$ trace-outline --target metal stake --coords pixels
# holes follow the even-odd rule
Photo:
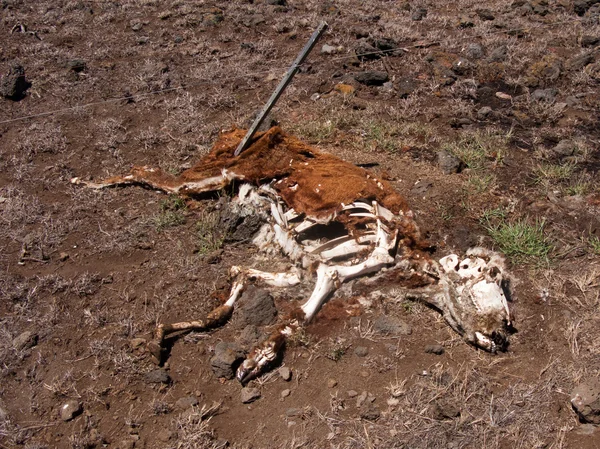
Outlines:
[[[297,57],[288,71],[275,90],[266,104],[258,115],[234,153],[234,156],[238,156],[245,149],[255,133],[278,100],[281,95],[292,80],[299,68],[313,48],[320,37],[328,27],[327,22],[322,22],[314,32],[309,40]]]

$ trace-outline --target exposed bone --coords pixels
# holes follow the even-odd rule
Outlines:
[[[350,256],[369,249],[369,247],[364,243],[374,243],[376,240],[376,235],[373,233],[359,237],[358,242],[354,239],[344,242],[329,250],[321,251],[320,254],[323,260],[330,260],[336,258]]]

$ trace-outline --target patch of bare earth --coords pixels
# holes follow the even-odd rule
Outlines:
[[[600,446],[600,429],[582,422],[571,406],[571,391],[599,377],[600,367],[600,233],[599,146],[600,8],[591,1],[392,2],[259,0],[253,2],[177,1],[1,0],[0,74],[20,64],[30,85],[20,99],[0,98],[0,446],[14,448],[211,448],[224,447],[439,448],[592,448]],[[248,125],[318,23],[324,19],[331,26],[272,114],[285,131],[356,164],[366,165],[404,195],[440,256],[479,244],[506,252],[513,265],[515,332],[508,352],[493,356],[465,345],[434,311],[412,302],[391,303],[382,295],[373,295],[371,307],[356,307],[352,286],[341,290],[304,334],[289,344],[282,364],[292,371],[288,381],[276,370],[250,383],[262,396],[243,405],[238,382],[216,378],[210,362],[219,341],[236,342],[247,351],[253,343],[235,321],[212,333],[184,335],[173,343],[167,365],[159,372],[143,349],[157,323],[201,317],[217,305],[229,287],[227,268],[251,260],[270,268],[276,261],[255,259],[256,251],[248,241],[228,242],[218,231],[219,198],[185,202],[140,187],[93,191],[69,184],[73,176],[96,180],[146,164],[179,174],[209,150],[220,129]],[[403,323],[403,332],[383,335],[376,326],[381,314]],[[304,298],[307,290],[280,294],[274,301],[281,310]],[[2,96],[9,96],[8,76],[2,77]]]

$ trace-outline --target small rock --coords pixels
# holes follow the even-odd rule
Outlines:
[[[332,388],[336,387],[338,383],[336,379],[330,378],[327,382],[327,386],[328,388]]]
[[[370,86],[374,85],[378,86],[382,85],[389,80],[389,76],[388,76],[387,72],[377,71],[367,71],[363,72],[355,73],[354,77],[356,81],[362,84]]]
[[[163,429],[156,434],[156,438],[160,441],[165,443],[175,438],[178,435],[174,432],[170,431],[166,429]]]
[[[272,324],[276,321],[277,311],[273,298],[267,290],[261,289],[251,285],[245,289],[239,300],[239,307],[236,308],[236,315],[234,319],[235,323],[240,327],[244,327],[248,325],[260,326],[264,326]]]
[[[183,397],[179,399],[175,402],[175,407],[181,410],[185,410],[198,405],[198,399],[194,396],[186,396],[188,397]]]
[[[390,316],[381,315],[374,321],[373,326],[373,330],[377,333],[383,335],[389,335],[393,336],[404,335],[409,335],[413,332],[411,326],[407,323],[398,318]]]
[[[402,79],[397,82],[396,90],[398,97],[403,99],[406,98],[415,91],[418,86],[414,80],[410,79]]]
[[[475,11],[480,18],[481,19],[485,21],[491,21],[495,19],[495,17],[490,9],[486,9],[482,8],[483,9],[476,9],[476,11]]]
[[[473,69],[474,69],[474,65],[468,60],[464,58],[458,58],[453,62],[452,67],[452,71],[458,75],[462,75],[466,74]]]
[[[241,347],[235,343],[225,342],[221,341],[215,347],[215,355],[210,360],[212,370],[216,377],[229,379],[233,379],[235,376],[235,371],[234,367],[238,362],[244,358],[245,354]]]
[[[433,354],[440,355],[444,354],[445,350],[444,347],[438,344],[433,344],[431,345],[427,345],[425,348],[425,353],[429,353]]]
[[[147,383],[156,383],[167,384],[171,382],[171,378],[165,369],[160,368],[149,372],[145,374],[144,378]]]
[[[261,397],[261,393],[259,389],[251,387],[244,387],[241,391],[241,402],[245,404],[253,402]]]
[[[278,372],[280,376],[283,380],[287,382],[291,380],[292,376],[292,372],[290,368],[284,366],[284,367],[279,368]]]
[[[576,143],[571,140],[566,139],[561,141],[550,150],[553,155],[560,158],[569,156],[573,155],[577,147]]]
[[[600,43],[600,37],[598,36],[584,35],[581,39],[581,46],[584,47],[595,47],[599,45]]]
[[[370,421],[375,421],[380,418],[381,412],[378,407],[371,403],[365,403],[361,408],[359,414],[360,418]]]
[[[438,401],[430,406],[430,411],[432,418],[437,420],[452,419],[458,417],[461,413],[459,408],[452,404],[444,401]]]
[[[363,346],[359,346],[355,348],[354,352],[356,356],[361,357],[365,357],[368,355],[369,351],[367,347]]]
[[[7,420],[9,415],[4,406],[4,404],[0,403],[0,421],[3,421]]]
[[[63,421],[69,421],[77,416],[82,413],[83,409],[82,405],[79,401],[75,400],[70,400],[61,406],[60,411],[60,416]]]
[[[600,424],[600,379],[596,378],[577,386],[573,391],[571,395],[571,403],[578,415],[581,421],[585,423]]]
[[[425,180],[419,180],[421,181],[417,181],[411,190],[411,194],[414,196],[419,197],[424,197],[429,190],[430,190],[433,185],[433,183],[429,181]]]
[[[353,398],[358,396],[358,392],[355,390],[349,390],[348,389],[347,394],[349,398]]]
[[[366,391],[363,391],[356,399],[356,407],[359,408],[363,405],[363,403],[367,400],[368,394]]]
[[[13,64],[10,68],[8,74],[0,80],[0,95],[5,98],[15,101],[18,101],[25,97],[25,92],[32,84],[26,80],[24,68],[18,64]]]
[[[237,338],[240,344],[246,347],[253,347],[258,343],[261,336],[261,333],[258,327],[253,325],[248,325],[240,332]]]
[[[321,49],[321,53],[329,55],[334,54],[337,52],[337,48],[333,46],[326,44],[324,44]]]
[[[575,433],[579,435],[586,436],[592,435],[597,432],[598,427],[592,424],[584,424],[579,427],[579,428],[575,430]]]
[[[492,108],[488,106],[484,106],[477,111],[477,116],[478,120],[484,120],[489,116],[492,111]]]
[[[302,416],[303,412],[303,410],[299,408],[288,408],[286,411],[286,416],[289,417],[297,417]]]
[[[28,349],[36,345],[38,341],[38,335],[35,333],[29,331],[25,331],[18,336],[13,339],[13,345],[16,350],[19,351]]]
[[[428,10],[425,8],[418,8],[412,13],[411,18],[411,20],[416,21],[420,21],[427,16]]]
[[[69,60],[67,63],[67,68],[72,71],[78,73],[83,72],[86,68],[86,64],[84,60],[80,59],[72,59],[74,60]]]
[[[460,15],[456,23],[459,28],[469,28],[474,27],[474,23],[469,16],[465,15]]]
[[[67,260],[70,257],[68,253],[64,252],[60,252],[59,255],[59,261],[63,262]]]
[[[289,389],[283,389],[280,394],[281,398],[285,398],[291,395],[291,390]]]
[[[566,65],[566,69],[575,71],[583,69],[586,66],[594,61],[593,55],[589,53],[582,55],[573,58],[567,61]]]
[[[558,90],[554,88],[548,88],[546,89],[536,89],[531,95],[531,99],[535,101],[546,102],[550,103],[553,102],[558,93]]]
[[[488,62],[501,62],[507,59],[508,49],[506,45],[502,45],[492,50],[488,58],[487,59]]]
[[[142,338],[134,338],[130,340],[130,347],[133,349],[137,349],[145,346],[147,341],[146,339]]]
[[[394,90],[394,86],[392,82],[388,81],[389,82],[385,82],[380,88],[381,91],[384,92],[393,92]]]
[[[484,57],[484,50],[483,46],[477,43],[472,43],[467,46],[465,53],[468,58],[475,59],[480,59]]]

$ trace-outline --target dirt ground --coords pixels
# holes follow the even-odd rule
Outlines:
[[[600,220],[599,153],[600,7],[593,1],[340,1],[42,0],[2,0],[0,4],[0,94],[10,96],[10,69],[17,64],[24,69],[27,90],[0,100],[0,443],[2,448],[580,448],[600,448],[600,429],[582,421],[570,404],[572,390],[600,376]],[[494,356],[467,345],[436,312],[419,303],[386,301],[386,294],[366,294],[372,305],[357,307],[358,283],[338,292],[304,334],[289,343],[281,366],[291,369],[291,380],[277,368],[250,383],[261,395],[252,403],[242,403],[240,383],[216,377],[210,361],[218,344],[226,341],[250,350],[248,331],[234,320],[219,330],[182,336],[174,342],[165,366],[158,369],[144,349],[157,323],[203,317],[229,288],[228,269],[231,265],[275,266],[282,261],[265,260],[246,238],[233,242],[219,229],[219,207],[231,192],[189,202],[135,186],[94,191],[69,182],[75,176],[92,181],[127,172],[134,165],[150,165],[178,174],[206,154],[222,128],[247,127],[321,19],[330,26],[271,115],[283,129],[314,146],[365,167],[390,182],[407,200],[434,248],[434,258],[480,244],[506,253],[513,276],[515,328],[508,351]],[[403,325],[398,332],[382,333],[377,325],[385,315]],[[282,291],[274,299],[279,308],[304,299]],[[250,329],[259,336],[269,328]]]

